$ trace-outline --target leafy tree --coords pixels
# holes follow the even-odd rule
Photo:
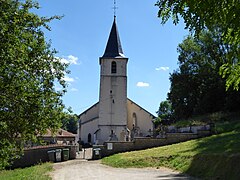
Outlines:
[[[160,117],[156,117],[158,118],[155,118],[153,122],[155,126],[155,128],[162,123],[162,119]]]
[[[1,61],[0,72],[0,168],[7,166],[12,160],[20,155],[26,140],[36,140],[36,135],[44,133],[47,128],[54,129],[59,128],[62,116],[61,113],[64,107],[61,97],[65,91],[66,84],[63,79],[67,66],[61,63],[55,57],[56,51],[52,49],[50,43],[45,40],[43,29],[51,30],[48,25],[51,20],[61,18],[57,16],[49,17],[39,17],[30,10],[34,8],[39,8],[38,4],[29,0],[24,1],[14,0],[0,0],[0,57]],[[63,91],[56,91],[54,87],[55,82],[63,87]]]
[[[169,121],[172,114],[172,108],[171,104],[167,99],[166,101],[162,101],[160,104],[159,109],[157,112],[159,118],[163,121]]]
[[[219,76],[218,70],[226,61],[225,54],[227,51],[228,45],[221,40],[221,35],[214,32],[205,31],[200,33],[198,38],[195,38],[189,35],[178,47],[179,58],[178,56],[179,69],[172,73],[170,77],[171,84],[170,93],[168,94],[168,98],[172,105],[175,118],[180,119],[188,118],[193,115],[197,115],[207,113],[230,110],[231,111],[237,110],[235,106],[239,102],[240,92],[234,92],[233,90],[225,91],[225,80]],[[235,108],[232,107],[233,103]]]
[[[221,34],[221,38],[228,46],[228,53],[225,54],[226,62],[221,66],[220,71],[223,77],[227,77],[226,86],[228,89],[231,85],[238,90],[240,81],[240,61],[239,63],[240,55],[240,23],[239,19],[240,15],[240,4],[238,0],[190,0],[158,0],[156,4],[159,8],[158,16],[161,17],[163,24],[167,22],[171,16],[172,17],[173,23],[177,24],[181,16],[183,18],[186,26],[189,30],[197,35],[203,30],[207,29],[211,31],[216,31]]]
[[[77,134],[78,122],[78,116],[75,114],[65,114],[65,118],[62,119],[62,128],[72,133]]]

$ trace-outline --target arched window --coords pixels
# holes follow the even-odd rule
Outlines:
[[[111,65],[111,73],[115,73],[113,74],[117,73],[117,65],[115,61],[113,61]]]
[[[137,116],[135,112],[134,112],[132,116],[133,124],[133,125],[136,129],[137,125]]]
[[[89,132],[88,137],[88,143],[91,143],[91,134]]]

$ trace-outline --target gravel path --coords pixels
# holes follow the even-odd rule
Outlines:
[[[130,180],[157,180],[155,179],[162,180],[172,179],[176,180],[189,179],[194,179],[187,176],[180,174],[177,172],[164,168],[157,169],[151,168],[126,168],[128,169],[120,168],[114,168],[103,165],[98,161],[90,161],[77,159],[71,161],[63,162],[54,164],[54,171],[50,174],[53,180]]]

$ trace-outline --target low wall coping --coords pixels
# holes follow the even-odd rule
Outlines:
[[[107,143],[132,143],[132,141],[105,141],[104,144]]]
[[[37,146],[25,148],[24,147],[24,151],[35,150],[41,149],[56,148],[61,148],[68,147],[77,146],[75,145],[67,145],[55,144],[57,145],[51,145],[41,146]]]
[[[197,133],[192,133],[188,132],[190,133],[165,133],[168,135],[197,135]]]

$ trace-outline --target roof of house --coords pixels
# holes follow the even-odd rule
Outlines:
[[[119,35],[116,23],[116,17],[114,17],[114,19],[113,23],[109,37],[105,51],[103,56],[101,57],[104,58],[125,58],[125,56],[124,56],[121,44]]]
[[[47,132],[43,135],[41,136],[44,137],[53,137],[51,136],[58,137],[76,137],[76,135],[72,133],[60,128],[61,129],[58,129],[56,133],[54,133],[49,129],[47,129]]]

